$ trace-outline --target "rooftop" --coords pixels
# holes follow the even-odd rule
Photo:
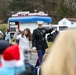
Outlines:
[[[65,18],[68,19],[69,21],[73,21],[76,22],[76,18]]]

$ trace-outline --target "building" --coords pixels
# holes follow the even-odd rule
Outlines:
[[[58,22],[58,25],[66,26],[71,27],[76,27],[76,18],[64,18]]]

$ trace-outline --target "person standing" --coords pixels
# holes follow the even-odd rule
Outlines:
[[[24,56],[26,52],[27,54],[27,58],[25,59],[29,60],[30,58],[30,50],[32,46],[31,45],[32,36],[29,28],[28,28],[24,29],[24,30],[20,35],[16,35],[15,34],[15,38],[19,40],[19,45],[21,52],[22,50],[22,52]],[[17,34],[18,30],[17,29],[16,34]]]
[[[14,39],[15,37],[15,36],[20,35],[22,32],[20,30],[19,31],[17,27],[15,34],[14,35]],[[16,43],[19,44],[19,39],[16,39]]]
[[[38,24],[38,28],[37,28],[33,31],[32,44],[33,50],[37,50],[38,55],[38,59],[36,64],[35,67],[39,66],[42,62],[43,55],[45,54],[45,51],[48,47],[45,37],[46,34],[52,32],[52,29],[47,30],[41,26],[43,26],[43,21],[39,21],[37,22]]]
[[[8,28],[7,31],[5,33],[5,40],[9,42],[10,40],[10,30]]]
[[[1,30],[0,32],[0,40],[2,40],[4,35],[3,34]]]

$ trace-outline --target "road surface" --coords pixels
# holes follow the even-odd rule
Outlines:
[[[37,53],[36,52],[32,52],[31,55],[30,63],[34,65],[35,65],[38,57],[37,58]]]

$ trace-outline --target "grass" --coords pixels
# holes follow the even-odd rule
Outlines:
[[[54,42],[48,42],[48,50],[47,48],[46,53],[49,53],[51,47],[53,43]]]
[[[48,45],[49,47],[46,51],[43,57],[43,60],[45,60],[48,55],[49,51],[50,53],[51,47],[53,44],[53,42],[48,42]]]
[[[52,45],[53,43],[53,42],[48,42],[49,49]]]
[[[0,28],[3,27],[4,27],[8,28],[8,24],[0,24]]]
[[[4,32],[8,27],[7,25],[9,24],[0,24],[0,31]]]

